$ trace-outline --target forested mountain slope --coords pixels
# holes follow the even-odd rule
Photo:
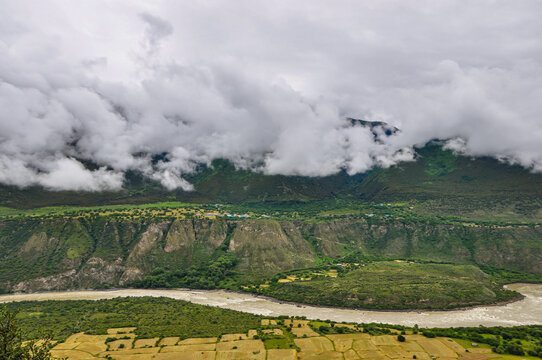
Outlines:
[[[160,269],[190,271],[195,286],[212,287],[235,276],[239,279],[270,277],[285,270],[312,267],[352,254],[357,256],[486,265],[531,273],[542,273],[542,175],[486,158],[468,158],[445,151],[437,144],[430,144],[417,150],[417,160],[352,176],[342,172],[332,176],[316,178],[265,175],[235,168],[227,161],[217,160],[209,167],[204,166],[188,179],[195,185],[195,192],[169,192],[137,174],[130,174],[125,190],[111,193],[53,192],[38,188],[24,189],[3,186],[0,191],[0,283],[4,291],[116,286],[131,284]],[[141,212],[139,205],[129,211],[100,208],[76,208],[65,213],[61,208],[19,210],[44,206],[74,205],[133,204],[175,200],[189,202],[202,209],[183,214],[171,212],[165,202],[160,216]],[[201,284],[198,273],[211,264],[220,275],[214,280],[209,274]],[[244,219],[226,217],[227,211],[254,214]],[[209,211],[220,214],[206,216]]]
[[[191,266],[208,264],[223,254],[230,254],[238,260],[234,268],[246,278],[268,277],[285,270],[315,266],[325,257],[335,258],[347,255],[401,258],[490,265],[520,271],[542,273],[542,226],[480,226],[385,219],[341,218],[315,222],[301,220],[297,221],[200,219],[178,220],[138,219],[131,221],[102,217],[88,219],[8,220],[0,222],[1,252],[0,280],[5,290],[34,290],[99,287],[124,285],[148,275],[157,268],[187,269]]]

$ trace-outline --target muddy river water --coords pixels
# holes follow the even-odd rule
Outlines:
[[[7,302],[31,300],[96,300],[130,296],[139,297],[143,296],[164,297],[189,301],[196,304],[209,305],[251,313],[272,316],[286,315],[291,316],[305,316],[310,319],[328,319],[334,321],[340,321],[366,323],[373,322],[413,326],[417,324],[422,327],[493,326],[510,326],[534,324],[542,324],[542,284],[510,284],[505,287],[517,291],[524,295],[524,299],[504,305],[486,306],[450,311],[378,311],[356,310],[328,307],[324,307],[287,303],[250,294],[230,292],[221,290],[157,289],[120,289],[116,290],[48,292],[27,294],[0,295],[0,303]]]

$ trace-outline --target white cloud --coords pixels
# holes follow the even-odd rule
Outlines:
[[[537,0],[487,0],[466,4],[455,1],[342,1],[334,4],[324,1],[241,1],[237,2],[209,1],[204,4],[188,1],[127,2],[50,0],[39,2],[0,0],[3,11],[0,15],[0,183],[26,186],[38,184],[53,189],[92,190],[121,188],[123,171],[137,169],[169,188],[192,189],[182,176],[192,171],[198,163],[210,163],[213,158],[229,158],[239,166],[253,168],[270,174],[327,175],[344,168],[350,173],[363,172],[375,166],[388,166],[413,158],[412,147],[434,138],[453,139],[447,146],[473,156],[490,155],[542,172],[542,110],[539,105],[542,94],[542,26],[537,16],[542,6]],[[345,126],[345,116],[387,121],[403,130],[382,142],[375,142],[369,129]],[[86,170],[78,160],[91,160],[101,168],[94,171]],[[167,161],[151,164],[151,155],[168,153]]]
[[[92,171],[85,169],[81,163],[71,158],[63,158],[52,163],[47,173],[38,177],[38,184],[50,189],[79,190],[87,190],[91,191],[119,189],[122,185],[123,178],[122,174],[116,172],[108,171],[103,167],[97,170]]]

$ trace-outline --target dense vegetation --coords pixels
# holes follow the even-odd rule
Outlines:
[[[20,327],[16,318],[16,314],[7,310],[4,306],[0,310],[0,359],[7,360],[54,360],[49,350],[51,344],[49,338],[43,338],[39,343],[34,340],[24,342],[23,340],[26,335]]]
[[[309,325],[312,329],[322,335],[351,332],[359,330],[372,335],[383,335],[396,334],[399,330],[398,340],[402,342],[401,337],[405,340],[404,334],[420,334],[428,338],[443,337],[447,337],[457,339],[460,344],[467,348],[475,344],[486,348],[490,348],[495,352],[501,354],[507,354],[523,356],[528,355],[542,358],[542,325],[538,325],[507,327],[484,327],[486,326],[472,327],[442,328],[420,328],[416,325],[412,327],[397,325],[375,324],[354,324],[354,329],[343,328],[330,321],[316,320],[318,321],[310,321]]]
[[[482,327],[439,328],[423,331],[424,334],[431,336],[442,336],[463,339],[489,345],[494,352],[502,354],[506,353],[520,356],[527,355],[536,356],[542,358],[542,325],[536,325],[532,326],[502,327]]]
[[[512,291],[505,290],[489,276],[473,265],[431,264],[381,261],[368,263],[354,270],[345,271],[351,264],[341,264],[338,268],[338,277],[305,275],[311,280],[300,280],[281,282],[276,278],[267,287],[259,288],[259,292],[282,300],[319,305],[375,309],[445,309],[493,303],[517,298],[518,294]]]
[[[260,316],[207,306],[193,304],[185,301],[162,298],[143,297],[139,298],[118,298],[109,300],[87,301],[54,301],[10,303],[6,307],[11,311],[18,311],[17,320],[27,339],[40,338],[49,333],[53,339],[61,340],[72,334],[79,332],[86,332],[90,334],[106,334],[107,328],[120,327],[137,327],[136,333],[138,337],[149,338],[153,337],[178,336],[182,338],[195,337],[212,337],[227,333],[245,333],[250,329],[257,329],[260,325]]]
[[[137,280],[128,285],[139,288],[190,288],[199,289],[230,288],[235,285],[235,280],[227,278],[234,274],[233,268],[238,261],[232,253],[227,253],[204,264],[193,266],[186,270],[177,270],[173,271],[162,268],[158,268],[152,271],[150,275],[146,276],[141,280]]]
[[[189,337],[213,337],[228,333],[246,333],[249,329],[278,328],[284,330],[284,337],[258,332],[267,349],[296,347],[292,340],[292,323],[286,324],[287,317],[278,317],[276,325],[261,326],[262,317],[213,307],[197,305],[178,300],[163,298],[146,298],[122,298],[94,301],[57,301],[8,303],[8,310],[18,312],[16,319],[21,332],[27,339],[42,338],[45,333],[52,334],[55,339],[62,340],[71,334],[83,331],[89,334],[105,334],[107,329],[113,327],[136,327],[137,338],[142,338],[178,336],[182,339]],[[472,341],[492,348],[495,352],[517,355],[528,355],[542,357],[542,325],[508,327],[469,327],[424,329],[397,325],[375,324],[353,324],[349,327],[340,326],[330,321],[315,320],[309,322],[309,326],[320,335],[347,333],[359,331],[373,335],[393,334],[406,335],[419,333],[430,338],[439,336],[465,340],[465,346],[469,347]]]

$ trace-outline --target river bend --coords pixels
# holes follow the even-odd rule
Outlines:
[[[517,291],[524,295],[524,299],[519,301],[503,305],[483,306],[466,309],[446,311],[384,311],[358,310],[287,303],[247,293],[239,293],[220,290],[160,289],[85,290],[23,294],[0,295],[0,303],[19,301],[72,300],[95,300],[129,296],[140,297],[144,296],[165,297],[183,300],[198,304],[213,306],[269,316],[305,316],[309,319],[320,319],[341,322],[349,322],[368,323],[373,322],[412,326],[417,323],[420,327],[431,327],[486,326],[509,326],[542,324],[542,284],[511,284],[506,286],[508,289]]]

